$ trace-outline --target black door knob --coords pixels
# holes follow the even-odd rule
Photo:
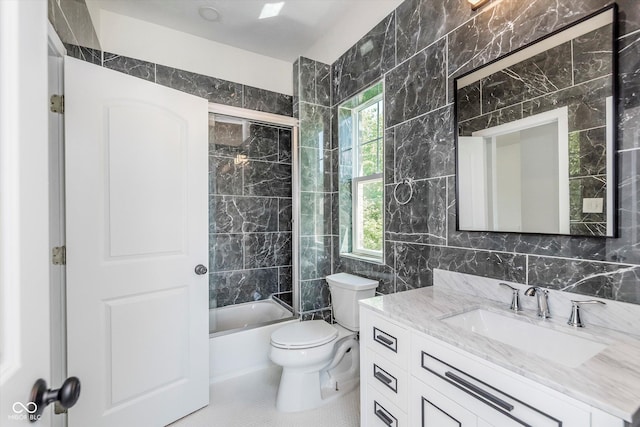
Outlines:
[[[207,269],[204,265],[200,264],[195,267],[195,273],[198,275],[202,275],[206,274],[208,270]]]
[[[59,389],[48,389],[46,381],[42,379],[38,379],[32,388],[31,395],[31,402],[35,403],[36,407],[35,412],[30,417],[31,422],[37,421],[44,410],[50,403],[57,401],[65,410],[75,405],[79,398],[81,388],[79,379],[76,377],[68,377]]]

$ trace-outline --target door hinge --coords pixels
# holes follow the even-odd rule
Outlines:
[[[50,99],[50,111],[54,113],[58,113],[63,114],[64,112],[64,95],[52,95]]]
[[[52,261],[53,265],[66,265],[66,248],[65,246],[62,246],[58,247],[54,247],[52,250]]]

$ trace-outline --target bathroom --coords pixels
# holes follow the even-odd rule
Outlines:
[[[326,277],[341,271],[376,281],[378,296],[431,287],[444,270],[531,287],[540,287],[629,304],[631,312],[640,302],[640,269],[638,179],[640,145],[640,6],[636,0],[617,0],[617,116],[616,176],[614,237],[595,237],[532,233],[457,230],[455,79],[481,66],[600,10],[610,3],[602,0],[529,1],[491,0],[474,10],[468,0],[426,0],[380,1],[380,10],[363,12],[371,21],[366,28],[335,30],[325,38],[326,47],[297,53],[295,61],[272,60],[263,56],[264,76],[256,72],[194,59],[203,52],[182,53],[170,43],[165,51],[142,48],[163,33],[156,24],[106,11],[101,20],[94,17],[93,1],[48,1],[48,17],[70,57],[208,99],[217,105],[252,110],[255,115],[231,109],[209,110],[209,181],[208,258],[199,262],[208,268],[208,309],[232,307],[267,300],[274,302],[285,322],[333,320],[331,293]],[[342,204],[353,196],[341,186],[345,161],[340,110],[358,95],[382,82],[383,86],[378,158],[376,174],[381,174],[384,191],[381,249],[372,257],[349,255],[351,213]],[[275,394],[279,378],[271,368],[247,371],[262,382],[269,397],[255,395],[259,409],[276,417],[269,425],[312,425],[302,412],[285,419],[275,409]],[[324,425],[357,425],[362,421],[359,396],[355,392],[334,406],[311,410],[306,416]],[[249,140],[277,151],[251,153],[243,158],[221,153],[218,131],[226,125],[238,132],[246,130]],[[231,416],[246,410],[230,399],[224,415],[200,411],[176,425],[214,425],[217,416]],[[26,399],[27,391],[18,391],[2,400],[2,426],[13,402]],[[249,197],[257,203],[234,217],[230,209]],[[65,377],[51,363],[50,386],[60,386]],[[270,166],[252,176],[236,162]],[[44,250],[35,251],[43,265],[49,265],[49,243]],[[535,299],[520,295],[525,309],[535,310]],[[55,315],[55,292],[43,304]],[[53,412],[41,422],[61,425]],[[554,310],[554,318],[563,319],[570,308]],[[51,326],[51,349],[61,333]],[[223,399],[212,381],[211,408],[216,397]],[[597,307],[584,307],[584,322]],[[138,26],[141,40],[128,39]],[[38,280],[50,283],[48,268]],[[502,289],[504,302],[509,303],[509,292]],[[35,154],[30,167],[40,168]],[[36,68],[47,64],[30,58]],[[222,334],[216,338],[231,340],[232,334]],[[264,358],[251,364],[271,364]],[[227,347],[222,342],[208,351]],[[274,78],[275,63],[282,72]],[[34,211],[48,212],[49,207],[42,206]],[[257,217],[247,218],[248,211],[257,212]],[[120,31],[105,31],[110,24]],[[102,41],[96,34],[111,34]],[[26,390],[37,377],[29,377]],[[11,337],[4,329],[0,338]],[[194,43],[192,49],[209,45]],[[274,330],[283,325],[266,325]],[[47,370],[37,376],[47,378]]]

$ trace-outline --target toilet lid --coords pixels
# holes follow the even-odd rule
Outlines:
[[[282,327],[271,334],[271,344],[279,348],[307,348],[316,347],[327,343],[335,339],[338,335],[338,330],[323,320],[308,321],[295,323]]]

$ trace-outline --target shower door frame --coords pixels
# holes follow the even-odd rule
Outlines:
[[[292,300],[294,315],[298,316],[300,312],[299,301],[299,231],[300,223],[299,184],[300,180],[298,142],[298,137],[299,121],[297,118],[220,104],[210,102],[208,110],[210,114],[216,114],[234,117],[262,123],[266,125],[273,125],[291,128],[292,134],[291,146],[292,158]]]

